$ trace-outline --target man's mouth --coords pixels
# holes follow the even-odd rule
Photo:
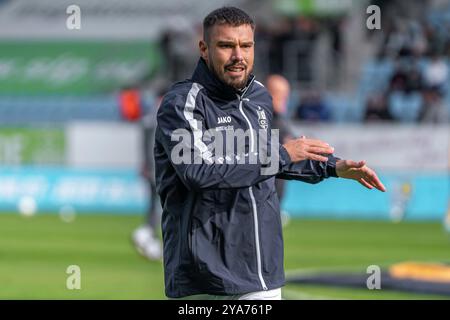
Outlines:
[[[243,72],[244,72],[245,68],[244,66],[240,66],[234,65],[236,66],[232,66],[226,67],[226,71],[231,74],[233,75],[233,74],[237,75]]]

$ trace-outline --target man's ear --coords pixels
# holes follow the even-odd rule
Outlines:
[[[208,62],[208,47],[205,41],[204,40],[200,40],[199,43],[199,48],[201,57],[207,62]]]

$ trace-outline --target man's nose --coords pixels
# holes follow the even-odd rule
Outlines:
[[[232,59],[235,61],[242,61],[243,59],[242,52],[239,46],[236,46],[233,51],[233,54]]]

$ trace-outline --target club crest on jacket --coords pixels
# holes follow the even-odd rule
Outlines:
[[[259,106],[258,107],[257,113],[258,117],[258,121],[259,125],[262,129],[266,129],[268,128],[268,124],[266,115],[264,110]]]

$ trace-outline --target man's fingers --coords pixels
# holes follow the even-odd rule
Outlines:
[[[365,187],[369,189],[373,189],[372,185],[370,184],[362,178],[361,178],[357,181]]]
[[[323,156],[312,153],[306,153],[306,158],[312,160],[323,162],[327,162],[328,161],[328,157]]]
[[[369,170],[366,174],[365,180],[366,180],[373,186],[379,190],[383,192],[387,191],[386,190],[385,186],[382,183],[378,177],[375,172],[369,169]]]
[[[319,154],[332,154],[334,151],[334,149],[330,147],[308,147],[306,151],[310,153]]]
[[[376,177],[371,178],[371,181],[370,181],[373,186],[379,190],[383,192],[387,191],[386,190],[385,186],[382,183],[376,175],[374,176]]]
[[[332,148],[329,144],[323,141],[315,139],[310,139],[304,138],[303,141],[305,143],[310,147],[317,147],[328,148]]]

